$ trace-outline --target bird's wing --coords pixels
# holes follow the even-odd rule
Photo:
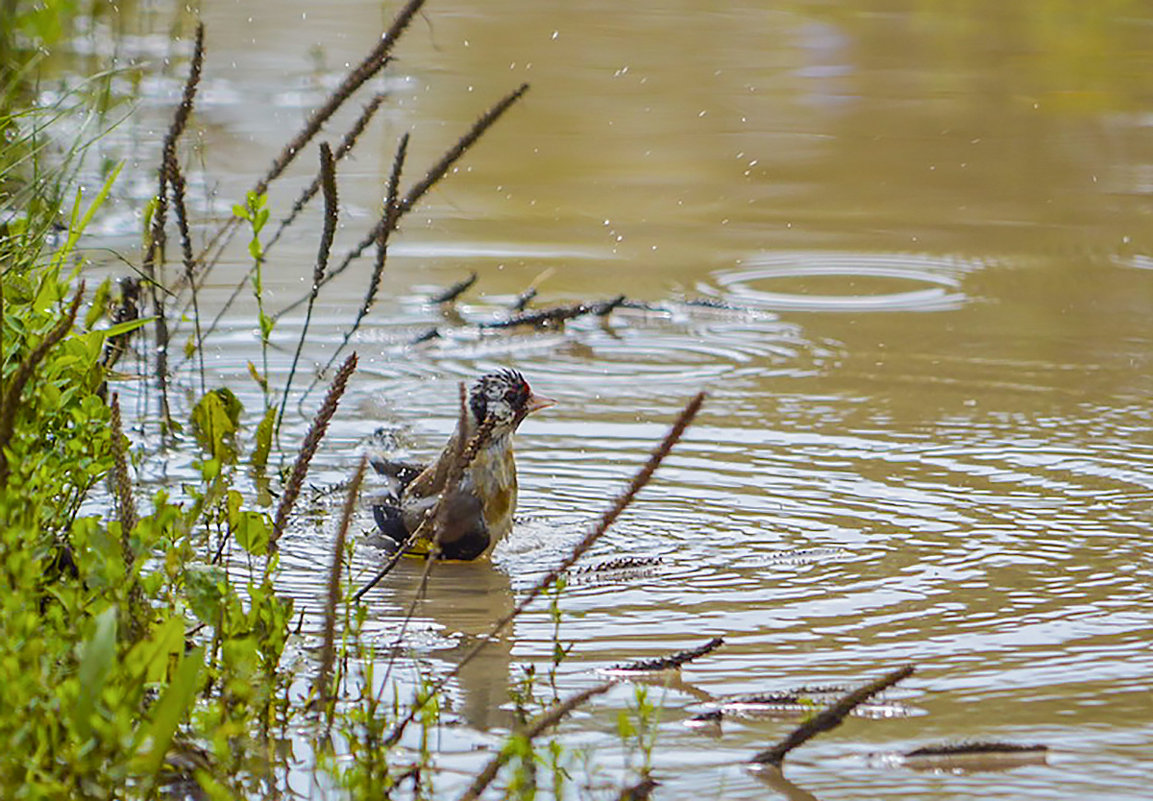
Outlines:
[[[410,499],[422,499],[439,494],[443,489],[446,483],[450,465],[457,446],[457,436],[455,433],[449,440],[436,459],[407,483],[404,489],[404,497],[406,502]]]
[[[378,455],[371,457],[370,462],[376,472],[398,482],[401,490],[412,482],[420,474],[426,469],[429,465],[410,461],[389,459]]]

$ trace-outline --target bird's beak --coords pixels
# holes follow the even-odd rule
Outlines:
[[[556,401],[547,397],[532,393],[528,399],[526,405],[526,414],[530,414],[539,410],[556,405]]]

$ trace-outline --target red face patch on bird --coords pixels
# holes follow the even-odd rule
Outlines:
[[[519,372],[509,369],[482,375],[473,385],[469,394],[469,407],[478,424],[491,414],[498,424],[517,424],[529,413],[552,403],[534,395],[528,383]]]

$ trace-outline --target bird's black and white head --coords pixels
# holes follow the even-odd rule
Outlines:
[[[551,399],[534,394],[525,378],[517,371],[505,369],[483,375],[474,382],[468,393],[468,403],[473,425],[478,427],[490,414],[494,419],[493,437],[497,437],[512,433],[528,414],[555,404]]]

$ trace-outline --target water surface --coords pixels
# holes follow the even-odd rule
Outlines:
[[[514,365],[559,405],[525,423],[518,440],[523,520],[491,564],[444,567],[408,628],[409,662],[440,672],[579,538],[698,389],[711,393],[700,418],[662,472],[589,558],[656,557],[652,570],[574,581],[562,598],[562,637],[575,645],[559,672],[564,691],[587,688],[605,665],[726,639],[666,691],[654,767],[661,797],[930,798],[1143,798],[1153,752],[1151,569],[1153,272],[1149,228],[1153,93],[1152,10],[1135,3],[764,2],[743,4],[430,2],[375,90],[388,92],[384,111],[339,173],[343,220],[336,253],[358,241],[377,213],[397,138],[412,131],[411,179],[497,98],[527,80],[532,90],[404,223],[377,307],[353,341],[362,363],[312,480],[337,482],[351,473],[363,435],[383,425],[418,456],[433,453],[455,422],[456,383],[498,365]],[[178,94],[194,15],[207,23],[209,59],[187,154],[204,237],[256,180],[286,137],[378,36],[393,12],[375,3],[203,2],[190,14],[172,3],[125,6],[59,58],[62,75],[81,73],[98,52],[140,65],[138,111],[100,146],[131,163],[99,242],[132,259],[162,131]],[[789,720],[734,720],[710,737],[681,725],[707,697],[825,683],[856,684],[909,661],[920,669],[894,696],[924,713],[911,717],[852,720],[789,758],[786,787],[752,776],[740,763],[788,731]],[[553,624],[542,604],[455,683],[443,765],[475,769],[474,745],[499,742],[510,674],[550,660]],[[869,756],[968,738],[1050,744],[1049,764],[962,773],[909,771]],[[497,318],[517,294],[539,278],[539,305],[625,296],[660,307],[579,320],[558,331],[483,334],[469,324]],[[245,365],[258,354],[252,303],[245,294],[209,345],[209,375],[259,405]],[[306,514],[285,544],[282,590],[315,611],[333,532]],[[327,362],[360,302],[370,266],[366,259],[325,289],[309,338],[310,367]],[[620,770],[614,722],[633,694],[622,684],[565,727],[567,743],[590,749],[607,788]],[[274,309],[301,295],[312,267],[320,223],[314,212],[279,244],[265,277]],[[390,649],[421,569],[407,564],[371,595],[375,642]],[[239,245],[201,293],[201,308],[218,309],[248,268]],[[450,320],[424,299],[475,270],[481,277]],[[273,211],[283,211],[314,169],[311,152],[271,194]],[[272,369],[283,380],[301,314],[279,321]],[[190,469],[176,457],[152,472],[175,482]],[[363,548],[355,568],[368,576],[380,555]],[[285,436],[300,437],[307,418],[293,418]],[[412,345],[432,325],[443,337]]]

